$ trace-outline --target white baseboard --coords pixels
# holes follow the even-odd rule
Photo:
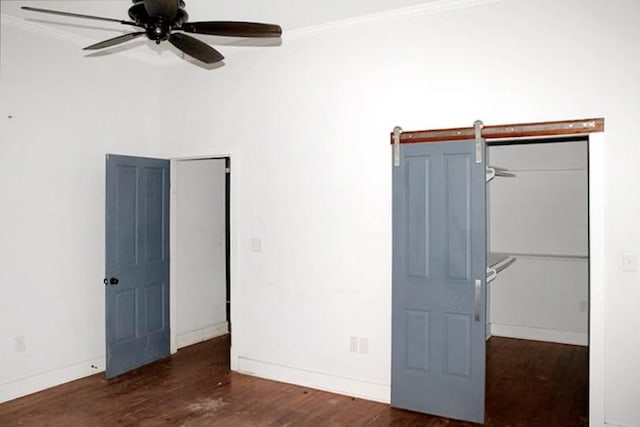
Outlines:
[[[343,377],[266,362],[243,357],[238,357],[238,371],[245,374],[272,380],[330,392],[385,403],[390,403],[390,385],[372,382],[353,378]]]
[[[0,384],[0,403],[15,399],[72,381],[99,373],[105,371],[105,358],[102,357],[61,368]]]
[[[178,349],[202,342],[214,338],[227,334],[229,331],[228,322],[225,321],[214,325],[191,332],[175,336]]]
[[[575,332],[518,326],[506,325],[491,323],[491,335],[493,336],[542,341],[584,346],[588,346],[588,333]]]

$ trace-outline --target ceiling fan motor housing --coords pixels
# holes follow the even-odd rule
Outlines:
[[[128,13],[130,17],[135,23],[144,27],[148,38],[156,42],[157,44],[168,39],[172,29],[179,28],[182,24],[188,20],[188,14],[184,8],[185,4],[184,1],[179,1],[174,16],[166,16],[162,14],[150,14],[144,0],[133,0],[134,5],[130,7]]]

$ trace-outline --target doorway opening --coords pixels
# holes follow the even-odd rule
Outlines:
[[[172,354],[184,347],[228,334],[231,330],[231,283],[230,260],[231,254],[230,213],[230,157],[198,157],[172,160],[171,215],[171,342]]]
[[[526,410],[534,405],[538,396],[556,395],[557,410],[574,412],[580,419],[587,420],[589,412],[589,343],[590,293],[589,189],[590,175],[589,164],[590,144],[588,135],[537,139],[506,139],[487,141],[487,162],[492,167],[505,168],[487,186],[487,220],[488,254],[507,253],[516,261],[487,284],[487,370],[486,399],[487,415],[500,414],[500,406],[508,404]],[[527,394],[517,388],[509,390],[502,385],[527,382]],[[519,357],[514,352],[513,348],[526,349]],[[562,375],[556,375],[558,364],[563,366]],[[499,365],[489,362],[490,358],[502,361]]]

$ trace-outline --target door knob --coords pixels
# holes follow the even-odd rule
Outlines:
[[[103,281],[104,284],[107,285],[116,285],[119,283],[119,279],[113,277],[109,279],[105,278]]]

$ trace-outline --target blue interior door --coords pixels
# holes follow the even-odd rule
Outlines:
[[[106,320],[106,377],[110,378],[167,356],[170,352],[169,301],[169,160],[107,155],[106,166]]]
[[[393,168],[393,277],[392,304],[392,365],[391,398],[392,406],[456,419],[484,422],[485,370],[486,208],[485,163],[476,163],[475,141],[402,144],[400,166]]]

